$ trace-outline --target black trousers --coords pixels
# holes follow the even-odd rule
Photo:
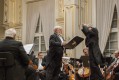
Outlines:
[[[60,68],[60,64],[59,66],[52,64],[54,65],[49,65],[46,70],[46,80],[58,80],[59,78]]]
[[[90,80],[104,80],[104,78],[101,72],[99,66],[98,68],[98,64],[97,66],[93,61],[90,61],[90,69],[91,71]]]

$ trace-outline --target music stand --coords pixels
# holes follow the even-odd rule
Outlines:
[[[4,79],[2,80],[7,80],[6,77],[6,72],[8,68],[14,65],[14,57],[12,53],[8,52],[0,52],[0,68],[4,68],[4,78],[3,76]]]
[[[64,49],[66,56],[67,54],[66,53],[66,49],[73,49],[84,40],[84,38],[77,36],[74,37],[74,38],[69,41],[65,46],[64,44],[65,51]]]
[[[73,49],[80,43],[81,43],[84,39],[78,36],[76,36],[71,40],[65,45],[64,44],[65,49]]]

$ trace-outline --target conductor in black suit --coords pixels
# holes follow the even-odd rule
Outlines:
[[[0,42],[0,52],[9,52],[13,54],[15,59],[14,64],[12,67],[7,68],[6,75],[6,79],[9,80],[26,80],[25,77],[25,69],[28,65],[30,61],[23,47],[22,42],[16,41],[15,38],[16,34],[16,30],[13,28],[11,28],[5,31],[5,39],[1,41]],[[0,68],[0,80],[3,80],[3,78],[4,74],[3,76],[4,69]]]
[[[63,50],[63,45],[65,45],[66,44],[63,39],[62,34],[62,27],[60,26],[55,26],[54,29],[54,34],[50,36],[49,43],[49,54],[48,52],[46,63],[47,61],[46,72],[46,80],[58,80],[60,71],[60,68],[62,64],[62,60],[63,52],[64,48]]]
[[[90,75],[91,80],[96,80],[94,79],[99,80],[103,80],[103,77],[99,67],[103,62],[103,58],[99,47],[98,29],[97,31],[97,29],[90,26],[84,25],[83,24],[82,28],[83,26],[82,31],[86,37],[85,42],[87,48],[88,46],[89,50],[89,57],[90,65],[91,73],[91,77]]]

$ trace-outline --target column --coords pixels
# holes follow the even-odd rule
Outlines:
[[[79,30],[78,25],[78,15],[79,17],[78,12],[78,7],[79,9],[78,5],[78,1],[80,0],[64,0],[64,22],[65,26],[64,24],[65,28],[65,37],[66,41],[69,41],[70,40],[77,35],[77,32],[75,31]],[[72,50],[67,50],[67,52],[68,56],[76,58],[76,48]]]

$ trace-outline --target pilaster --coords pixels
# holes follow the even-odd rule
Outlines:
[[[11,28],[15,28],[17,30],[17,34],[16,38],[17,40],[21,40],[22,39],[21,36],[21,31],[22,33],[21,29],[22,31],[21,25],[22,27],[22,0],[4,0],[4,16],[3,25],[5,28],[6,29]]]

